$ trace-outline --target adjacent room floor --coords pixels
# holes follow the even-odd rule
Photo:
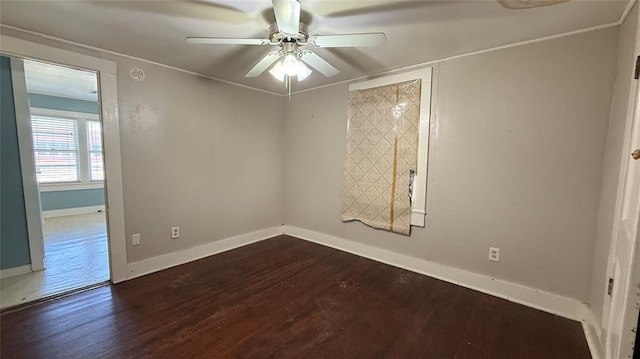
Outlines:
[[[97,213],[50,218],[45,219],[43,229],[45,240],[45,270],[4,279],[0,280],[0,308],[7,308],[71,290],[106,281],[109,279],[108,247],[107,242],[105,213]]]
[[[455,285],[295,238],[281,236],[112,286],[106,286],[2,315],[0,322],[1,358],[187,358],[460,358],[590,358],[588,346],[580,323],[549,314]]]

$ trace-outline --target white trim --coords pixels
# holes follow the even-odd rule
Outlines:
[[[575,299],[547,292],[511,282],[490,277],[456,268],[450,267],[407,255],[397,253],[334,236],[296,227],[284,225],[285,234],[350,253],[407,270],[425,275],[510,301],[566,318],[584,322],[588,308],[585,304]]]
[[[97,103],[97,100],[75,97],[73,97],[69,95],[64,95],[52,93],[46,93],[35,91],[31,91],[27,93],[30,94],[40,95],[44,96],[53,97],[68,99],[73,100],[83,101],[86,102]]]
[[[98,78],[100,101],[102,128],[104,171],[105,204],[107,211],[107,226],[108,232],[111,282],[116,283],[127,279],[127,264],[126,241],[124,213],[124,197],[123,190],[121,150],[117,90],[117,75],[100,71]]]
[[[638,165],[628,156],[640,142],[640,83],[635,81],[635,92],[631,91],[629,100],[634,104],[628,107],[628,114],[624,141],[621,152],[622,157],[618,185],[618,196],[616,200],[616,211],[614,215],[615,239],[612,243],[610,258],[613,271],[608,273],[609,277],[615,280],[609,308],[605,341],[605,351],[606,355],[613,353],[621,358],[631,358],[634,353],[634,348],[640,348],[639,343],[635,343],[640,303],[640,289],[638,285],[640,278],[640,263],[638,259],[640,252],[640,212],[633,211],[629,206],[640,206],[640,203],[636,203],[637,198],[629,197],[634,194],[630,186],[640,186],[638,179],[630,176]],[[635,56],[640,53],[640,25],[636,30]],[[628,228],[635,223],[635,228]],[[621,306],[616,310],[615,305]],[[635,20],[640,21],[640,17]]]
[[[604,351],[602,346],[601,335],[600,327],[591,309],[587,307],[584,314],[585,319],[582,321],[582,325],[589,348],[593,359],[604,359]]]
[[[92,181],[90,182],[80,182],[58,183],[44,183],[40,184],[40,192],[47,192],[70,191],[80,190],[99,189],[103,189],[105,184],[101,181]]]
[[[40,198],[37,179],[35,171],[35,160],[33,150],[33,141],[31,127],[31,118],[28,100],[24,68],[24,64],[21,59],[11,58],[11,69],[17,130],[21,167],[21,173],[23,184],[23,191],[27,225],[28,240],[30,256],[30,265],[33,270],[41,270],[45,268],[44,251],[44,239],[42,225]]]
[[[493,51],[535,43],[539,42],[608,28],[618,26],[623,21],[627,14],[625,9],[620,17],[616,22],[594,26],[583,29],[538,38],[495,47],[434,60],[413,65],[406,67],[387,70],[373,75],[368,75],[327,84],[306,89],[291,92],[292,95],[331,86],[363,80],[378,76],[422,68],[448,61]],[[3,27],[28,34],[81,47],[143,62],[167,68],[201,77],[237,86],[282,97],[288,96],[288,94],[274,92],[236,83],[207,75],[160,63],[92,46],[63,39],[42,33],[28,30],[22,28],[0,23],[0,28]],[[628,6],[630,11],[632,6]]]
[[[637,223],[636,234],[631,247],[631,258],[629,266],[629,275],[627,280],[624,284],[626,288],[623,316],[622,329],[622,335],[619,340],[620,350],[619,352],[621,357],[632,357],[634,350],[640,343],[635,343],[636,335],[640,303],[640,289],[637,284],[640,274],[640,263],[637,259],[640,252],[640,248],[639,244],[640,238],[640,218]],[[640,121],[636,123],[640,124]]]
[[[355,82],[387,75],[402,72],[414,70],[427,67],[433,67],[445,62],[490,52],[526,45],[559,38],[615,27],[619,25],[617,22],[595,26],[589,28],[548,36],[509,44],[472,52],[466,53],[429,61],[395,69],[386,70],[372,75],[368,75],[327,84],[306,89],[294,91],[290,94],[294,95],[327,87]],[[285,94],[280,96],[287,96]]]
[[[617,22],[618,25],[621,25],[625,21],[632,9],[634,4],[636,3],[636,0],[630,0],[629,2],[623,11]]]
[[[111,61],[61,49],[4,35],[0,35],[0,50],[4,53],[15,57],[26,58],[34,58],[57,64],[95,72],[104,72],[114,74],[116,73],[116,63]]]
[[[80,180],[80,182],[88,182],[90,178],[90,169],[88,147],[88,136],[87,131],[86,120],[81,119],[79,120],[75,120],[76,122],[77,136],[76,134],[77,152],[77,159],[78,177]]]
[[[411,218],[411,226],[425,227],[427,182],[428,160],[431,108],[432,76],[432,68],[426,68],[417,70],[382,77],[350,84],[348,90],[355,91],[384,86],[419,79],[421,79],[420,120],[418,154],[416,173],[414,181],[414,200]]]
[[[637,115],[638,107],[640,103],[640,82],[631,80],[629,86],[629,95],[627,107],[623,142],[620,153],[620,166],[618,174],[616,196],[613,217],[613,225],[611,231],[611,238],[608,256],[606,274],[607,279],[612,278],[616,280],[616,286],[625,285],[625,283],[621,283],[615,271],[617,260],[617,250],[623,207],[622,208],[625,191],[626,176],[629,163],[628,157],[632,147],[631,139],[633,128],[633,124]],[[604,351],[607,352],[612,338],[611,331],[616,329],[611,327],[613,320],[617,318],[611,314],[612,306],[614,303],[611,296],[604,289],[601,294],[603,300],[601,321],[602,341],[604,345]],[[640,56],[640,27],[636,27],[635,32],[634,56]],[[624,76],[632,76],[632,72],[621,75]],[[629,12],[632,8],[632,4],[628,6]],[[624,20],[621,16],[621,21],[625,21],[627,14]],[[629,273],[630,280],[633,273]],[[615,340],[622,341],[622,337]]]
[[[378,87],[385,86],[417,79],[421,79],[427,82],[431,81],[431,68],[427,68],[409,72],[405,72],[358,82],[351,83],[349,86],[349,91],[363,90]]]
[[[92,120],[96,121],[100,119],[98,114],[70,111],[52,109],[35,107],[31,107],[31,111],[32,115],[40,116],[57,117],[61,117],[79,120]]]
[[[118,56],[162,67],[197,76],[220,82],[244,88],[277,96],[284,96],[287,94],[278,93],[253,87],[237,83],[211,76],[203,74],[161,63],[113,51],[108,50],[101,48],[79,43],[38,32],[27,30],[22,28],[0,23],[0,28],[3,27],[32,35],[80,47],[87,49]]]
[[[101,98],[99,102],[103,132],[103,148],[105,164],[105,189],[110,270],[112,283],[116,283],[126,279],[127,273],[126,240],[125,236],[121,154],[120,149],[120,136],[118,116],[116,62],[107,60],[11,37],[4,35],[0,35],[0,52],[22,58],[39,60],[64,66],[97,72],[98,76],[99,93]]]
[[[566,318],[581,322],[586,339],[593,359],[604,359],[600,338],[599,327],[591,309],[584,303],[572,298],[562,296],[522,285],[443,265],[359,243],[342,238],[292,226],[285,225],[283,228],[286,235],[305,240],[380,262],[438,279],[490,295]]]
[[[193,261],[216,254],[220,253],[244,246],[283,234],[283,226],[278,226],[265,229],[220,240],[187,249],[158,256],[131,263],[128,264],[129,272],[126,280],[135,278]]]
[[[0,270],[0,279],[3,279],[20,275],[26,274],[32,272],[32,270],[31,265],[28,264],[26,265],[16,267],[8,268]]]
[[[71,100],[76,100],[80,101],[97,103],[99,101],[93,100],[87,100],[86,98],[74,97],[65,94],[65,95],[54,93],[47,93],[35,91],[29,91],[29,95],[39,95],[51,97],[57,97],[66,99]],[[91,112],[87,112],[85,113],[89,113]]]
[[[106,210],[104,205],[99,205],[97,206],[91,206],[71,208],[52,210],[42,211],[43,218],[49,218],[65,216],[78,215],[84,214],[95,213]]]
[[[411,220],[411,225],[414,226],[425,227],[425,220],[426,212],[422,210],[414,209],[412,209]],[[426,183],[425,186],[426,188]]]

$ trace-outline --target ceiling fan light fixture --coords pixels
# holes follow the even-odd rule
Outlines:
[[[287,54],[282,61],[282,66],[286,75],[291,76],[296,76],[298,72],[300,61],[292,54]]]
[[[312,72],[309,68],[302,63],[294,54],[288,54],[279,60],[268,72],[275,78],[280,81],[284,81],[286,77],[297,77],[297,81],[302,81],[308,77]]]
[[[308,77],[312,72],[312,70],[310,69],[301,62],[299,62],[299,69],[297,74],[297,78],[299,82],[302,81]]]
[[[284,68],[282,64],[282,61],[278,61],[269,71],[269,72],[273,77],[282,82],[285,78],[286,74]]]

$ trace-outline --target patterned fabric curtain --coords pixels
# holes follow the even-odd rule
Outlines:
[[[420,79],[401,83],[363,90],[349,92],[348,106],[347,149],[344,174],[342,204],[342,221],[358,220],[372,227],[409,235],[412,209],[410,188],[417,162],[421,89]]]

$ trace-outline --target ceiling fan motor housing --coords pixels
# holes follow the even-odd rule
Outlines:
[[[271,42],[275,44],[283,42],[296,42],[302,44],[306,44],[308,39],[308,26],[300,21],[298,34],[291,36],[287,34],[282,33],[279,29],[276,23],[272,23],[269,27],[269,38]]]
[[[299,57],[299,53],[298,46],[296,41],[283,41],[280,43],[281,47],[281,56],[285,56],[289,54],[296,55],[294,56]]]

